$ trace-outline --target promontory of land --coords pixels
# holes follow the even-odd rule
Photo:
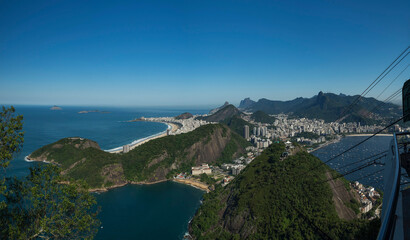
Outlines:
[[[314,156],[299,148],[287,157],[280,156],[286,149],[283,143],[270,145],[261,155],[256,158],[229,184],[225,187],[217,186],[215,190],[204,195],[203,203],[196,213],[189,226],[189,233],[193,239],[374,239],[380,224],[379,219],[371,220],[363,220],[356,217],[359,206],[349,184],[343,179],[332,180],[332,178],[336,173]]]
[[[65,138],[36,150],[28,156],[28,160],[45,161],[59,165],[62,169],[62,174],[68,178],[84,180],[93,189],[102,190],[131,183],[151,183],[170,179],[178,173],[183,172],[189,172],[193,166],[205,163],[212,164],[220,164],[231,160],[245,153],[245,147],[249,146],[248,142],[224,124],[209,124],[200,127],[191,132],[154,139],[135,148],[127,153],[119,154],[112,154],[101,150],[97,143],[91,140],[77,137],[71,138]]]

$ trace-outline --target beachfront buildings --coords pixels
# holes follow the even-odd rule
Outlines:
[[[124,145],[123,148],[123,153],[128,153],[130,150],[130,145],[126,144],[128,145]]]
[[[204,173],[207,174],[211,174],[212,172],[212,171],[208,164],[203,164],[200,166],[192,167],[192,175],[199,175]]]

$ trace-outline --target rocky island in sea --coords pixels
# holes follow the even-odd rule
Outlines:
[[[54,105],[54,106],[49,109],[51,110],[62,110],[62,108],[58,106]]]

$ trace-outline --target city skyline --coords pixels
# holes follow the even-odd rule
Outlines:
[[[273,100],[291,100],[298,97],[310,98],[320,91],[353,95],[360,94],[410,43],[410,16],[406,13],[410,6],[409,1],[394,1],[387,4],[382,1],[367,1],[363,2],[347,1],[282,2],[212,1],[206,3],[197,1],[144,1],[136,3],[131,1],[119,3],[92,1],[32,2],[0,2],[0,104],[111,106],[217,106],[226,101],[238,106],[240,100],[249,97],[256,101],[261,98]],[[376,97],[410,62],[406,58],[368,97]],[[383,100],[403,84],[410,72],[409,67],[378,100]]]

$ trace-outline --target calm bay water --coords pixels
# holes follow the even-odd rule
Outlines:
[[[28,173],[28,168],[38,163],[31,163],[24,161],[24,157],[40,147],[65,137],[76,136],[84,137],[97,141],[102,149],[111,149],[157,133],[166,130],[167,126],[161,123],[141,122],[126,122],[131,119],[143,117],[175,116],[187,111],[193,114],[203,114],[209,110],[171,109],[160,109],[98,108],[98,110],[111,112],[106,114],[98,113],[78,114],[79,111],[96,109],[87,107],[65,107],[60,111],[50,111],[49,107],[17,106],[16,111],[24,116],[25,143],[22,151],[15,157],[7,171],[7,175],[22,177]],[[99,217],[102,222],[102,227],[97,235],[97,239],[181,239],[187,230],[188,222],[194,214],[199,205],[204,192],[188,186],[172,182],[165,182],[152,185],[129,185],[95,195],[101,210]],[[329,163],[332,168],[345,172],[339,167],[349,163],[386,150],[392,137],[375,137],[361,146]],[[365,138],[363,137],[346,137],[339,142],[320,149],[313,153],[324,161]],[[372,166],[358,172],[345,177],[350,180],[362,179],[358,181],[378,188],[383,189],[383,172],[367,177],[363,177],[384,167],[382,166]]]
[[[128,185],[124,187],[110,190],[110,191],[97,195],[97,201],[102,207],[102,212],[98,215],[102,221],[102,229],[99,230],[96,239],[182,239],[187,230],[188,222],[194,215],[197,209],[200,205],[200,201],[204,192],[186,185],[173,182],[165,182],[151,185]]]
[[[392,137],[386,136],[376,136],[363,143],[363,144],[330,162],[327,164],[332,168],[341,173],[345,173],[369,161],[367,161],[344,168],[345,165],[358,161],[387,150],[392,139]],[[357,180],[363,184],[370,185],[379,189],[383,190],[383,171],[373,175],[369,175],[384,168],[384,166],[376,164],[345,176],[345,178],[351,181]],[[312,153],[323,161],[325,161],[351,147],[367,138],[364,135],[359,137],[344,137],[340,142],[326,146]],[[384,162],[384,158],[377,161]]]

